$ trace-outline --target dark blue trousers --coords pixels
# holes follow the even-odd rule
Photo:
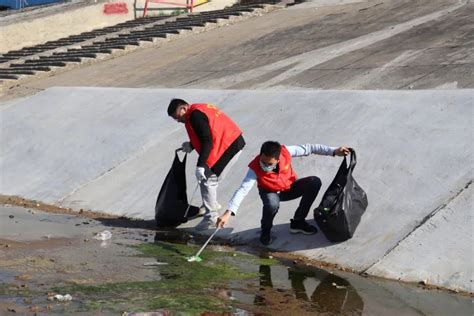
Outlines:
[[[287,191],[275,192],[270,192],[259,188],[259,193],[263,203],[263,212],[261,222],[261,227],[262,231],[270,231],[273,225],[273,220],[279,209],[280,201],[289,201],[301,197],[300,203],[294,214],[294,221],[303,221],[305,220],[314,201],[321,187],[321,181],[317,176],[304,177],[306,178],[297,179]]]

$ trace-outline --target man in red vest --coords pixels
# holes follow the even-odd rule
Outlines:
[[[259,190],[259,194],[263,203],[263,210],[261,222],[261,233],[260,240],[263,245],[267,246],[272,242],[271,229],[273,225],[273,220],[279,208],[280,201],[287,201],[301,197],[301,201],[290,223],[290,233],[317,234],[317,228],[309,224],[305,220],[321,186],[321,181],[317,176],[312,176],[298,179],[292,167],[292,157],[305,156],[312,154],[339,156],[344,156],[350,153],[349,147],[333,147],[317,144],[312,144],[293,146],[285,146],[273,141],[268,141],[262,144],[260,152],[249,164],[249,169],[239,188],[234,194],[228,205],[227,211],[217,219],[217,225],[222,228],[228,221],[231,215],[235,216],[242,201],[256,182]]]
[[[215,226],[218,215],[217,211],[220,207],[217,201],[217,190],[218,184],[238,158],[245,144],[241,129],[230,118],[214,105],[210,104],[189,104],[185,101],[180,99],[172,99],[167,110],[168,115],[180,123],[184,123],[190,142],[185,142],[181,145],[184,152],[189,153],[194,149],[198,152],[199,156],[195,173],[200,186],[201,194],[205,211],[204,217],[200,223],[196,226],[196,230],[204,230]]]

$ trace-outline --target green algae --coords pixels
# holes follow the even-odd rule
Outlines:
[[[239,260],[232,256],[231,252],[222,252],[210,250],[205,250],[202,255],[206,260],[199,262],[190,263],[185,259],[195,252],[194,248],[185,245],[160,242],[155,244],[142,244],[137,247],[142,253],[148,257],[155,257],[157,261],[169,263],[167,265],[160,268],[160,273],[166,280],[159,281],[168,289],[175,288],[193,288],[197,289],[212,285],[217,286],[231,280],[247,279],[256,277],[256,274],[243,272],[232,261]],[[172,280],[172,282],[167,282],[167,280]]]
[[[196,314],[208,311],[215,312],[227,312],[232,311],[232,301],[218,296],[218,290],[227,287],[229,283],[242,282],[258,278],[258,272],[248,272],[244,267],[260,265],[262,261],[266,264],[275,264],[277,260],[264,259],[244,254],[206,249],[201,256],[206,259],[201,262],[188,263],[186,258],[194,254],[197,249],[185,245],[162,242],[157,242],[153,244],[145,243],[134,246],[140,253],[140,257],[154,258],[159,262],[164,262],[168,264],[154,267],[163,279],[156,281],[126,282],[95,285],[75,285],[54,289],[60,292],[74,293],[74,297],[81,302],[83,311],[99,310],[120,311],[143,311],[161,309],[167,309],[174,312]]]
[[[273,258],[259,258],[258,260],[257,258],[256,264],[260,265],[261,266],[270,266],[274,265],[279,264],[279,261],[277,259]]]

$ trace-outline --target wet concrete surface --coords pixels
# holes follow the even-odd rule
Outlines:
[[[472,315],[472,301],[470,296],[455,295],[444,291],[430,290],[406,284],[372,278],[365,278],[354,274],[333,270],[325,270],[288,259],[276,260],[277,255],[253,249],[253,254],[247,254],[241,250],[213,244],[203,254],[205,265],[188,266],[183,257],[182,268],[179,257],[186,251],[193,254],[205,240],[185,232],[174,230],[155,230],[153,221],[132,221],[120,218],[95,219],[77,216],[47,213],[37,210],[3,205],[0,214],[0,314],[13,314],[40,313],[49,314],[113,315],[135,311],[157,311],[159,315],[166,313],[173,315],[180,312],[196,315],[207,313],[245,315],[416,315],[424,314],[445,315],[449,312],[454,315]],[[220,265],[226,269],[240,269],[240,274],[234,274],[224,282],[211,282],[190,278],[183,280],[191,267],[197,275]],[[60,302],[47,300],[62,289],[72,295],[72,302]],[[112,238],[107,241],[94,240],[94,235],[104,230],[112,231]],[[151,252],[140,254],[139,248],[158,247],[160,256],[153,257]],[[225,275],[226,270],[215,270]],[[158,260],[162,264],[152,266]],[[150,306],[151,301],[158,303]],[[183,304],[180,299],[190,304]]]

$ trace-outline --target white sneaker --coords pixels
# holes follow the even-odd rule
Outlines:
[[[206,212],[206,208],[205,208],[204,204],[200,206],[198,213],[196,217],[203,216],[204,216]]]
[[[210,229],[216,227],[217,219],[217,217],[204,217],[195,227],[196,230],[201,231]]]
[[[191,220],[199,217],[203,217],[205,215],[206,211],[205,207],[203,206],[201,206],[198,210],[198,211],[195,215],[191,216],[190,216],[186,219]]]

